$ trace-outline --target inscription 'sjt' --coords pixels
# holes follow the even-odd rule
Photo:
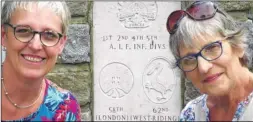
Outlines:
[[[120,98],[124,96],[130,92],[133,86],[133,75],[130,69],[125,65],[121,63],[115,62],[108,64],[101,70],[99,80],[100,87],[105,94],[113,98]]]
[[[156,2],[146,2],[136,1],[134,2],[118,2],[119,8],[119,13],[117,14],[120,22],[124,25],[125,28],[131,28],[129,29],[136,28],[145,28],[149,27],[150,23],[156,19],[157,13],[157,6]]]

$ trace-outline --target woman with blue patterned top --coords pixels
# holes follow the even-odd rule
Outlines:
[[[60,88],[45,77],[48,72],[54,67],[58,56],[62,51],[67,39],[66,34],[70,16],[66,3],[61,1],[5,1],[2,7],[1,22],[1,43],[4,48],[6,48],[6,56],[1,69],[2,76],[1,81],[2,85],[1,114],[1,121],[81,121],[80,116],[80,106],[71,92]]]
[[[187,79],[191,81],[196,88],[204,94],[189,102],[182,111],[180,117],[180,121],[253,121],[252,111],[253,113],[253,75],[247,67],[251,63],[249,59],[249,55],[246,49],[247,33],[244,29],[236,25],[235,21],[227,14],[219,9],[213,2],[207,1],[196,1],[185,10],[178,10],[171,13],[167,20],[167,29],[170,34],[170,40],[169,42],[171,51],[176,59],[175,66],[179,68]]]

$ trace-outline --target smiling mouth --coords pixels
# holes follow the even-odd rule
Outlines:
[[[224,73],[219,73],[209,76],[203,80],[204,83],[208,83],[213,82],[219,78],[221,74],[222,75]]]
[[[21,54],[24,59],[31,62],[40,62],[44,60],[46,59],[41,57],[35,56],[37,57],[33,56],[30,56],[22,54]]]

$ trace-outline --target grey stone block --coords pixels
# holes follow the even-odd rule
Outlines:
[[[185,90],[184,97],[185,95],[184,100],[184,106],[191,100],[201,95],[201,93],[193,86],[192,82],[186,79],[185,80]]]
[[[88,9],[87,10],[88,5],[88,1],[70,1],[72,2],[67,2],[67,4],[70,10],[72,18],[74,16],[85,16],[86,13]]]
[[[248,45],[248,49],[247,47],[246,52],[249,58],[248,57],[249,63],[248,67],[251,69],[253,69],[253,24],[251,20],[248,21],[244,23],[243,22],[243,26],[247,29],[248,33],[247,41],[246,44]]]
[[[81,115],[81,120],[84,121],[91,121],[91,117],[92,119],[91,115],[91,111],[90,110],[86,112],[82,112]]]
[[[226,1],[217,1],[215,2],[219,5],[218,6],[222,8],[226,11],[238,11],[249,10],[251,6],[252,6],[250,1],[228,1],[230,2]]]
[[[89,57],[90,51],[90,40],[89,29],[89,25],[85,24],[72,24],[74,25],[70,25],[67,36],[68,36],[68,39],[64,49],[60,57],[60,60],[62,60],[58,63],[77,63],[90,62],[90,55]]]
[[[214,3],[218,5],[218,7],[226,11],[240,11],[249,10],[252,6],[253,8],[253,2],[247,1],[214,1]],[[192,3],[195,1],[184,1],[182,4],[182,8],[186,8],[187,7]]]

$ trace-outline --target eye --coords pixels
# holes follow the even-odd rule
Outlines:
[[[43,32],[43,38],[49,40],[58,39],[59,37],[58,33],[51,31],[47,31]]]
[[[18,33],[23,34],[32,32],[32,30],[30,28],[26,27],[17,27],[15,31],[15,33]]]
[[[196,63],[196,58],[192,56],[188,56],[186,57],[181,60],[181,64],[184,65],[191,65]]]
[[[214,43],[208,46],[203,50],[206,52],[215,52],[220,50],[220,48],[221,48],[219,43]]]

